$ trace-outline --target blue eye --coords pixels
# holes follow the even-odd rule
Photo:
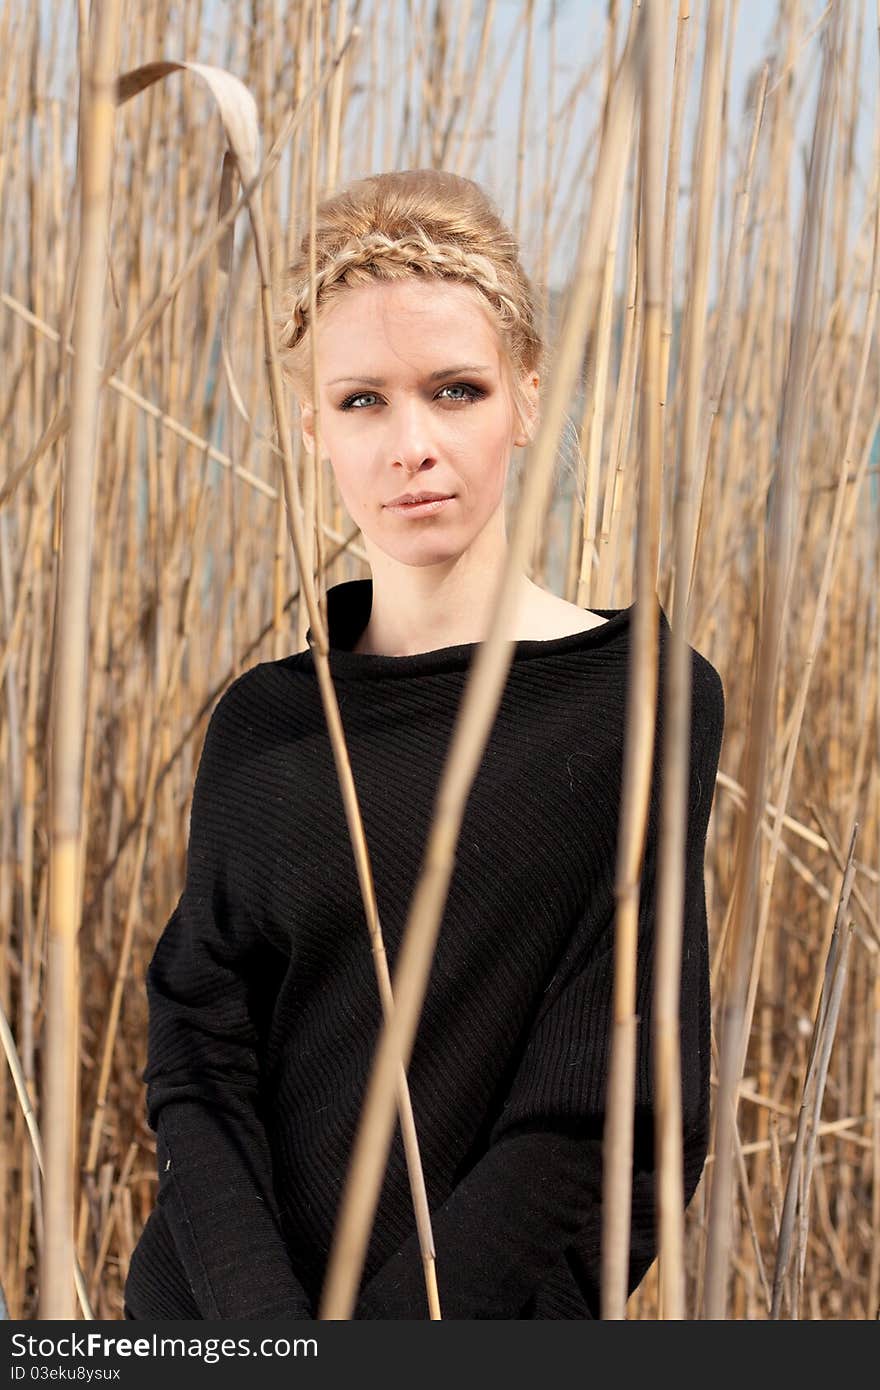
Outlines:
[[[461,400],[473,400],[477,399],[485,393],[466,383],[453,383],[448,387],[440,388],[443,390],[461,390],[469,392],[469,396],[455,398]]]
[[[483,389],[463,382],[449,384],[441,388],[441,391],[455,390],[467,392],[467,395],[447,398],[455,404],[462,403],[472,403],[482,398],[486,394]],[[374,392],[362,392],[351,395],[341,402],[339,406],[340,410],[361,409],[355,403],[369,397],[378,400]]]

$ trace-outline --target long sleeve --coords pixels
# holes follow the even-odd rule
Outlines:
[[[157,944],[146,975],[149,1014],[148,1062],[142,1078],[147,1084],[147,1116],[157,1135],[160,1203],[203,1318],[312,1318],[309,1299],[293,1268],[282,1234],[273,1186],[270,1151],[262,1118],[255,1026],[250,1007],[249,969],[256,941],[235,871],[230,866],[229,826],[236,794],[234,744],[227,731],[235,685],[219,701],[209,724],[193,794],[184,891]]]
[[[485,1153],[432,1216],[442,1317],[489,1319],[578,1315],[557,1310],[574,1305],[577,1288],[583,1289],[590,1315],[599,1317],[603,1129],[612,1022],[614,917],[596,943],[568,953],[568,966],[554,977],[534,1022],[503,1110],[493,1126]],[[724,721],[723,690],[715,669],[700,660],[697,669],[704,674],[694,695],[681,980],[681,1025],[684,1203],[689,1202],[699,1180],[708,1147],[709,1083],[709,989],[704,853]],[[656,1256],[652,1023],[656,857],[656,834],[649,828],[640,895],[637,982],[638,1029],[629,1290],[635,1289]],[[354,1315],[359,1318],[415,1319],[428,1317],[423,1270],[416,1232],[365,1285]]]

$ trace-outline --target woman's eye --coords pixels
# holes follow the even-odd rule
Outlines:
[[[462,391],[468,394],[446,398],[456,403],[460,402],[475,401],[483,397],[485,393],[482,389],[466,383],[455,383],[443,387],[438,395],[446,391]],[[362,401],[367,398],[378,399],[373,392],[363,392],[352,395],[342,401],[339,408],[343,410],[359,409],[356,403]]]
[[[477,388],[465,383],[456,383],[442,389],[442,390],[463,391],[468,392],[469,396],[453,398],[459,400],[473,400],[477,399],[484,393]]]

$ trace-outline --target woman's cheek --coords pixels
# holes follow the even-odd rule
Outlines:
[[[360,494],[363,490],[363,465],[359,467],[356,460],[350,461],[346,458],[344,452],[340,451],[335,454],[328,450],[328,454],[339,491],[348,507],[350,503],[358,504]]]

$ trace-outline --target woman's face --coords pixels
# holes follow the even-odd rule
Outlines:
[[[413,278],[401,281],[369,284],[349,290],[319,314],[317,333],[320,444],[331,463],[345,505],[367,541],[403,564],[436,564],[463,553],[501,507],[502,531],[504,490],[512,447],[529,442],[517,420],[511,394],[504,377],[495,333],[476,288],[455,282]],[[391,510],[388,505],[402,494],[441,493],[452,498],[433,511]],[[309,402],[302,403],[302,428],[305,447],[312,453],[314,412]],[[536,411],[538,374],[523,383]]]

